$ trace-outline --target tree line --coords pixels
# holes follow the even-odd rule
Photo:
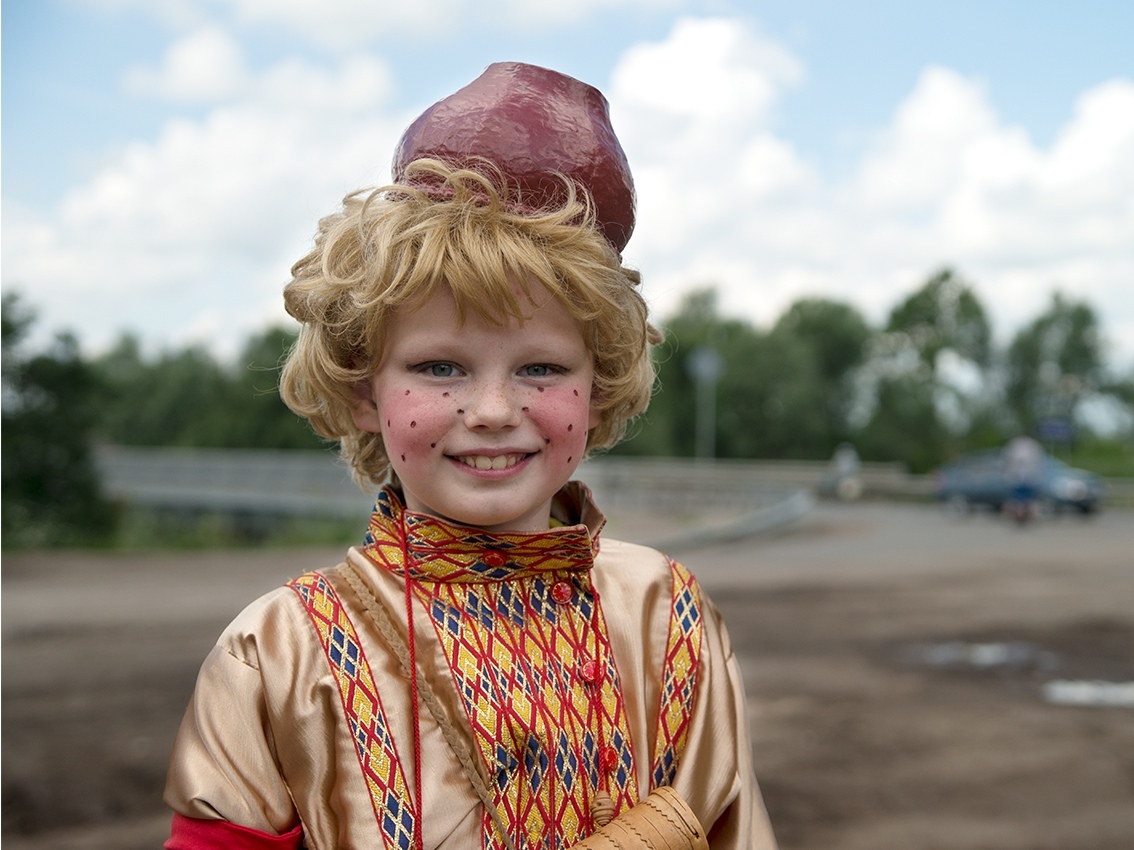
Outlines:
[[[935,273],[893,308],[883,326],[874,328],[854,306],[835,300],[813,297],[794,302],[767,331],[719,313],[713,288],[693,293],[665,323],[666,339],[658,358],[660,387],[634,438],[618,451],[647,455],[695,455],[696,415],[695,359],[710,348],[719,359],[714,442],[718,458],[828,458],[840,443],[852,442],[864,460],[901,461],[914,472],[926,472],[961,452],[1003,444],[1015,434],[1028,433],[1058,447],[1096,437],[1086,406],[1103,407],[1121,438],[1130,439],[1134,412],[1134,372],[1121,377],[1108,369],[1096,311],[1089,305],[1054,292],[1047,308],[1000,349],[994,344],[991,321],[972,284],[947,267]]]
[[[1107,368],[1097,315],[1091,306],[1054,293],[1046,310],[1018,332],[1003,351],[995,347],[989,318],[971,283],[943,268],[892,309],[884,325],[874,328],[854,306],[835,300],[813,297],[794,302],[768,330],[720,313],[713,288],[693,292],[663,324],[667,340],[656,352],[659,382],[651,407],[615,454],[695,456],[709,445],[716,458],[827,459],[840,443],[851,442],[864,460],[902,461],[914,472],[926,472],[959,452],[1000,444],[1020,432],[1066,441],[1093,437],[1082,416],[1084,405],[1106,399],[1127,446],[1134,432],[1134,373],[1119,377]],[[93,445],[315,449],[328,446],[282,403],[276,390],[279,364],[296,337],[293,330],[276,326],[248,339],[234,363],[223,363],[202,346],[145,355],[136,336],[124,335],[112,349],[94,358],[83,357],[75,337],[64,332],[42,351],[25,351],[34,316],[17,295],[3,297],[3,533],[6,544],[87,542],[113,526],[113,509],[101,500],[91,454]]]

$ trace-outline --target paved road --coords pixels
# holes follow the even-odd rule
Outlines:
[[[706,585],[766,587],[787,584],[868,582],[921,575],[959,574],[1010,565],[1041,572],[1045,567],[1062,568],[1081,561],[1114,563],[1116,578],[1126,575],[1121,568],[1127,554],[1134,566],[1134,510],[1113,510],[1091,517],[1059,516],[1021,528],[984,513],[958,519],[930,506],[877,503],[843,504],[820,503],[802,520],[776,532],[733,543],[671,552],[688,564]],[[5,637],[60,620],[72,624],[162,624],[228,620],[253,598],[305,570],[338,562],[342,548],[143,554],[72,552],[11,553],[4,557],[2,630]],[[648,541],[700,520],[696,517],[677,518],[628,516],[611,519],[610,534],[631,540]]]
[[[883,503],[843,504],[820,503],[805,520],[779,534],[687,554],[705,582],[770,584],[838,580],[852,582],[979,570],[991,564],[1039,567],[1072,564],[1085,559],[1123,561],[1122,555],[1128,553],[1134,566],[1134,510],[1104,511],[1094,516],[1059,515],[1021,528],[987,512],[956,518],[933,506]]]

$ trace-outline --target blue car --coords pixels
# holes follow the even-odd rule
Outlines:
[[[968,512],[975,507],[986,507],[999,512],[1011,496],[1013,483],[1007,474],[1002,450],[995,449],[975,452],[961,456],[933,473],[933,487],[936,498],[958,513]],[[1085,514],[1098,510],[1102,500],[1103,482],[1100,477],[1087,471],[1073,468],[1052,456],[1045,456],[1043,477],[1038,486],[1037,501],[1046,511],[1075,510]]]

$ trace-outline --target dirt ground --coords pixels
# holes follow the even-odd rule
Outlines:
[[[783,849],[1112,850],[1134,847],[1134,707],[1052,703],[1043,697],[1051,688],[1074,698],[1095,693],[1116,700],[1128,691],[1060,682],[1134,683],[1134,512],[1114,510],[1088,520],[1060,516],[1021,530],[992,517],[949,518],[929,506],[819,505],[803,522],[779,534],[676,554],[692,567],[725,615],[745,673],[756,767],[773,824]],[[222,627],[244,604],[292,574],[337,560],[338,551],[306,550],[116,556],[74,552],[10,554],[3,557],[3,845],[10,850],[157,848],[169,830],[160,795],[168,751],[200,662]],[[628,521],[611,529],[622,537],[650,540],[658,525]]]

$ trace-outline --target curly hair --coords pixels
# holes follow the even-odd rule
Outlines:
[[[649,323],[638,272],[627,269],[596,227],[589,197],[565,177],[566,201],[557,209],[525,210],[521,203],[505,202],[507,183],[497,170],[456,169],[436,160],[421,159],[407,167],[407,184],[348,194],[340,210],[320,221],[313,249],[292,267],[292,279],[284,289],[285,308],[302,326],[283,367],[280,392],[285,402],[324,438],[337,439],[358,483],[381,484],[391,472],[381,435],[360,430],[353,421],[357,385],[380,367],[390,317],[401,307],[411,308],[442,286],[452,291],[460,318],[472,311],[495,324],[523,318],[523,305],[512,287],[515,282],[526,297],[535,283],[544,287],[582,324],[585,344],[595,360],[592,402],[602,419],[588,435],[587,452],[612,446],[623,436],[629,420],[646,409],[656,377],[649,347],[662,342],[662,334]]]

